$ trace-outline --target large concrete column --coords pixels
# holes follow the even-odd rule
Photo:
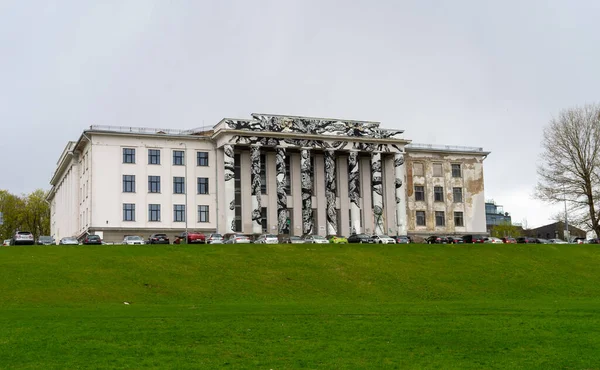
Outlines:
[[[312,173],[311,164],[311,154],[309,149],[303,148],[301,151],[301,181],[302,203],[302,219],[303,235],[311,235],[314,231],[314,226],[312,208],[312,186],[311,171]]]
[[[227,144],[223,146],[224,158],[224,193],[226,209],[225,210],[226,217],[225,233],[235,232],[235,178],[234,180],[235,175],[234,171],[235,167],[234,150],[232,145]]]
[[[373,152],[371,158],[372,189],[372,205],[374,221],[374,234],[381,235],[385,234],[384,216],[383,207],[383,190],[382,173],[381,152]]]
[[[403,183],[405,177],[404,154],[402,153],[396,153],[394,156],[395,180],[395,189],[396,211],[397,235],[407,235],[407,221],[406,198],[406,188]]]
[[[350,201],[351,234],[357,234],[361,233],[360,211],[360,177],[358,155],[358,151],[350,151],[348,160],[349,184],[348,194]]]
[[[286,183],[286,162],[285,164],[286,151],[285,147],[278,146],[276,149],[277,195],[277,204],[278,226],[278,234],[285,234],[289,233],[289,228],[287,224],[288,214],[287,204]]]
[[[327,149],[324,154],[325,166],[325,178],[326,208],[326,221],[327,235],[337,235],[337,222],[336,199],[336,170],[335,153],[333,149]]]
[[[261,149],[260,145],[251,145],[251,186],[252,208],[252,232],[255,234],[262,234],[261,191]]]

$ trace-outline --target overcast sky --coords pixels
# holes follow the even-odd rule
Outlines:
[[[23,194],[38,188],[50,189],[49,181],[60,153],[69,140],[75,140],[90,124],[171,128],[188,128],[215,125],[222,117],[246,117],[255,112],[381,121],[383,127],[405,130],[405,137],[416,142],[446,145],[480,146],[493,153],[485,160],[485,197],[503,205],[517,223],[526,219],[530,228],[548,223],[556,209],[532,199],[543,126],[562,109],[600,100],[600,1],[558,1],[460,1],[326,1],[224,1],[177,0],[61,1],[0,0],[0,188]]]

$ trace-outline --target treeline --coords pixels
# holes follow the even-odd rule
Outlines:
[[[11,239],[15,231],[30,231],[36,239],[41,235],[50,235],[50,206],[45,199],[46,192],[40,189],[38,189],[29,194],[24,194],[20,196],[12,194],[5,190],[0,190],[0,211],[3,216],[3,223],[0,227],[0,240]]]

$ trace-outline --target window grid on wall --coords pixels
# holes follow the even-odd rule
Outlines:
[[[159,165],[160,163],[160,150],[156,149],[148,149],[148,164],[152,164]]]
[[[433,172],[433,176],[435,177],[439,177],[443,176],[443,168],[442,163],[433,163],[432,166]]]
[[[434,201],[439,202],[443,202],[444,200],[443,187],[437,186],[435,186],[434,189]]]
[[[185,222],[185,205],[178,205],[176,204],[172,207],[174,207],[174,212],[173,221],[176,222]]]
[[[423,168],[423,163],[419,162],[414,162],[413,165],[413,176],[423,176],[424,171]]]
[[[160,221],[161,219],[161,208],[160,204],[149,204],[149,221]]]
[[[454,223],[456,227],[463,227],[464,225],[464,217],[463,212],[454,212]]]
[[[131,148],[123,148],[123,163],[130,163],[134,164],[135,162],[135,149]]]
[[[209,194],[209,180],[208,178],[198,177],[197,180],[197,193],[200,194]]]
[[[135,175],[123,175],[123,192],[131,192],[131,193],[135,192]]]
[[[176,194],[184,194],[185,192],[185,178],[183,177],[173,177],[173,193]]]
[[[419,185],[415,185],[415,201],[424,201],[425,199],[425,193],[424,186]]]
[[[416,211],[416,225],[419,226],[426,226],[426,220],[425,211]]]
[[[184,165],[184,151],[174,150],[173,153],[173,165]]]
[[[151,193],[160,193],[161,191],[160,180],[160,176],[148,176],[148,192]]]
[[[266,163],[266,155],[262,154],[260,156],[260,168],[261,174],[260,172],[261,184],[261,194],[267,194],[267,184]]]
[[[445,226],[445,216],[443,211],[435,211],[435,218],[436,226]]]
[[[209,222],[209,206],[207,205],[198,205],[198,222]]]
[[[197,152],[197,166],[209,166],[208,158],[209,154],[208,152]]]
[[[452,173],[452,177],[458,178],[462,177],[461,166],[460,164],[453,164],[451,165]]]
[[[463,197],[462,188],[460,187],[454,187],[453,190],[453,199],[454,203],[462,203],[463,201]]]
[[[291,155],[286,155],[285,158],[285,186],[287,196],[292,194],[291,179]]]
[[[123,221],[135,221],[135,204],[125,203],[123,205]]]

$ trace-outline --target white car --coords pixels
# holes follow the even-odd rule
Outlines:
[[[318,235],[306,235],[304,238],[304,242],[306,243],[325,244],[329,244],[329,240],[322,236]]]
[[[11,239],[7,239],[5,240],[4,240],[2,245],[5,246],[10,246],[11,244],[12,239],[11,241]]]
[[[389,236],[385,235],[373,235],[372,238],[373,239],[375,243],[384,244],[396,244],[396,240]]]
[[[569,244],[565,241],[560,239],[549,239],[548,242],[550,244]]]
[[[144,239],[140,236],[126,236],[123,241],[123,244],[126,245],[141,245],[145,244],[145,243]]]
[[[79,242],[77,238],[73,237],[63,237],[59,242],[60,245],[79,245]]]
[[[229,238],[223,243],[228,244],[247,244],[252,242],[250,238],[246,235],[242,234],[233,234],[229,236]]]
[[[278,238],[276,235],[270,234],[261,234],[254,242],[254,243],[271,244],[278,244],[279,242]]]
[[[210,234],[206,239],[206,244],[222,244],[224,243],[224,239],[222,235],[223,234],[216,233],[212,233],[214,234]]]
[[[484,240],[484,243],[500,244],[504,244],[503,243],[502,239],[495,237],[489,237]]]

